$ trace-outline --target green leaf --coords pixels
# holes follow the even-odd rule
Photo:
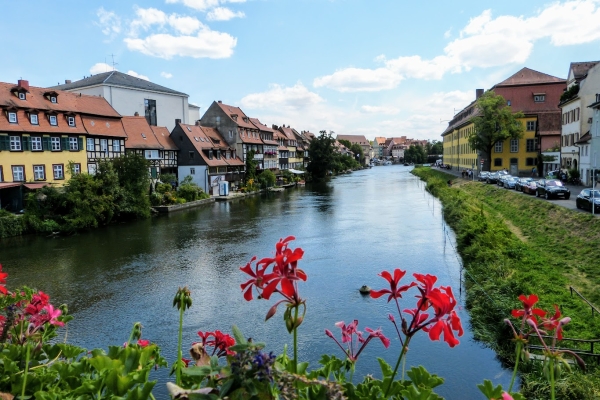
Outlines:
[[[240,345],[248,344],[247,343],[247,341],[245,337],[242,333],[240,329],[235,325],[233,325],[232,328],[232,332],[237,344]]]
[[[478,384],[477,386],[480,390],[488,399],[501,398],[503,392],[502,387],[501,385],[498,385],[495,389],[491,381],[486,379],[483,384]]]
[[[383,378],[387,378],[391,377],[393,373],[393,369],[391,367],[386,361],[381,358],[378,357],[377,359],[380,365],[381,370]]]
[[[411,378],[411,381],[415,386],[420,387],[434,388],[444,383],[444,379],[436,375],[432,375],[422,366],[414,367],[407,371],[407,375]]]

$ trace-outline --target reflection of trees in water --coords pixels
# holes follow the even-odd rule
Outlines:
[[[312,182],[306,187],[315,198],[314,201],[316,205],[316,208],[319,212],[326,213],[330,212],[332,209],[332,205],[331,198],[334,189],[332,185],[325,181],[318,182]]]

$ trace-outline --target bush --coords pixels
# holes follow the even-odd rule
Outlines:
[[[184,199],[189,202],[210,197],[194,182],[192,176],[186,176],[179,186],[177,192],[177,196]]]
[[[258,180],[260,184],[261,188],[266,188],[274,186],[276,182],[276,177],[274,173],[270,170],[265,170],[258,176]]]
[[[15,215],[8,212],[4,210],[0,210],[0,238],[20,235],[24,233],[26,229],[25,220],[20,216]]]
[[[169,183],[158,183],[156,186],[156,192],[163,194],[167,192],[169,192],[173,190],[173,188],[171,184]]]

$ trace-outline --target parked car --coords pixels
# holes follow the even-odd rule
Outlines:
[[[592,202],[595,208],[594,213],[600,213],[600,191],[592,188],[587,189],[583,189],[577,197],[576,200],[576,207],[579,209],[583,209],[592,211]]]
[[[508,175],[508,173],[507,172],[502,170],[502,171],[491,172],[486,179],[487,184],[492,183],[496,183],[500,176]]]
[[[497,180],[497,185],[503,187],[504,185],[505,180],[512,177],[511,175],[507,174],[505,175],[499,175],[498,179]]]
[[[537,193],[537,181],[532,180],[532,181],[527,182],[525,185],[521,186],[521,191],[528,194],[533,195]]]
[[[509,176],[511,177],[504,178],[503,181],[503,187],[507,189],[515,189],[516,181],[517,183],[518,179],[517,177]]]
[[[478,180],[481,181],[486,181],[486,180],[490,173],[489,171],[482,171],[479,173]]]
[[[554,197],[562,197],[568,200],[570,197],[570,192],[568,188],[566,188],[560,180],[552,179],[542,179],[538,181],[536,195],[538,197],[543,196],[547,199]]]
[[[522,191],[523,186],[532,181],[533,181],[533,178],[518,178],[515,184],[515,190],[520,191]]]

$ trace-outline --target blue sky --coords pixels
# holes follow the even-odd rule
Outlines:
[[[3,2],[0,18],[0,33],[5,38],[0,73],[0,81],[13,82],[20,78],[28,79],[31,85],[45,87],[112,69],[112,54],[116,69],[189,94],[191,102],[201,106],[201,116],[214,99],[242,107],[245,113],[267,124],[290,125],[298,130],[333,131],[337,134],[364,134],[367,138],[401,136],[437,141],[454,113],[473,101],[476,88],[489,88],[525,66],[566,79],[570,62],[600,60],[600,0],[557,1],[549,2],[535,0],[494,2],[466,1],[417,3],[413,1],[395,0],[171,0],[130,1],[21,0]]]

